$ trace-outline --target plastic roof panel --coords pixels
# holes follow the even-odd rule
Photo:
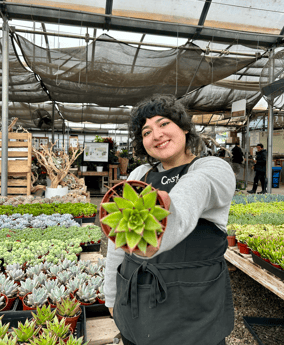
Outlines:
[[[160,0],[145,0],[141,1],[125,0],[114,0],[113,5],[112,14],[117,16],[137,18],[141,19],[150,20],[169,22],[181,23],[191,25],[197,25],[205,2],[204,0],[200,1],[177,0],[166,0],[168,1]]]
[[[283,11],[284,5],[283,0],[276,0],[272,1],[262,0],[254,1],[256,0],[213,0],[207,15],[205,23],[205,26],[219,28],[252,32],[280,34],[282,28],[284,23],[284,15]]]

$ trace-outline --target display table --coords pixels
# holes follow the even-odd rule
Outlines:
[[[228,247],[228,248],[225,254],[225,259],[262,285],[274,293],[283,300],[284,298],[284,281],[274,275],[266,270],[262,268],[253,262],[251,254],[241,254],[237,246],[233,247]]]

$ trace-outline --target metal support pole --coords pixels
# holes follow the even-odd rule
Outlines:
[[[245,186],[247,189],[248,183],[248,161],[250,146],[249,129],[249,114],[247,117],[246,138],[246,146],[245,157],[246,161],[245,170]]]
[[[3,30],[2,47],[2,146],[1,169],[1,196],[7,196],[8,174],[8,115],[9,105],[8,107],[9,99],[9,27],[7,18],[4,18],[3,21],[2,32]]]
[[[52,142],[54,145],[54,127],[55,111],[55,101],[53,101],[52,114]]]
[[[274,125],[273,112],[273,100],[274,99],[270,98],[270,103],[268,106],[268,114],[267,145],[267,161],[266,165],[267,187],[267,193],[271,193],[272,191],[272,167],[273,145],[273,129]],[[272,57],[274,53],[274,49],[273,48],[270,52],[269,57],[271,62],[269,70],[269,83],[273,83],[274,65],[274,61]]]

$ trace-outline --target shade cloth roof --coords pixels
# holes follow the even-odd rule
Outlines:
[[[51,112],[51,106],[40,102],[51,100],[56,102],[59,110],[66,120],[78,122],[87,121],[97,123],[125,123],[129,117],[130,107],[142,99],[154,93],[171,93],[176,95],[192,115],[195,123],[207,124],[240,125],[244,123],[244,118],[229,119],[232,102],[245,98],[249,113],[261,97],[259,86],[259,76],[268,58],[265,52],[270,46],[281,46],[283,39],[283,0],[277,0],[273,2],[259,0],[256,5],[255,1],[213,0],[172,0],[160,1],[102,0],[67,1],[63,0],[49,2],[38,0],[10,0],[0,3],[1,10],[11,19],[23,19],[48,23],[65,24],[117,30],[147,34],[158,34],[157,38],[164,36],[186,38],[187,42],[183,46],[162,50],[145,48],[135,45],[118,42],[109,35],[104,34],[94,41],[88,41],[82,46],[63,48],[52,48],[36,45],[31,40],[14,33],[10,46],[10,77],[9,98],[14,104],[9,109],[9,117],[16,116],[32,125],[31,114],[37,107],[42,107]],[[20,63],[16,53],[19,49],[25,60],[25,67]],[[209,49],[213,44],[220,49],[220,53],[214,53]],[[241,57],[242,52],[250,53],[255,56]],[[61,121],[57,113],[54,119],[58,118],[58,127]],[[241,54],[229,54],[234,51]]]

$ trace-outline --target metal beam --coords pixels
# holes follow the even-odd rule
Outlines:
[[[202,28],[204,25],[208,12],[211,5],[212,0],[206,0],[204,4],[204,6],[199,19],[198,26],[200,26],[200,28],[198,28],[197,27],[196,32],[192,38],[193,39],[195,40],[198,39],[202,30]]]
[[[2,41],[2,146],[1,169],[1,196],[7,196],[8,174],[8,128],[9,92],[9,27],[7,18],[3,16],[3,25],[2,30],[3,34]]]
[[[39,6],[33,6],[21,4],[6,4],[0,7],[4,11],[6,10],[9,19],[14,19],[35,21],[76,26],[81,26],[96,28],[104,28],[105,24],[105,17],[112,18],[109,29],[113,30],[126,31],[137,33],[153,34],[158,35],[175,37],[178,31],[179,37],[187,39],[191,38],[198,28],[202,31],[199,37],[200,40],[211,41],[214,36],[214,42],[231,44],[236,41],[239,44],[254,46],[270,47],[278,41],[283,43],[284,35],[266,34],[225,29],[205,27],[203,26],[164,22],[121,17],[105,14],[92,14],[84,12],[78,12],[67,10],[58,9]]]
[[[178,47],[174,46],[156,43],[148,43],[140,41],[140,42],[135,41],[123,40],[119,40],[100,37],[96,38],[97,37],[88,37],[88,40],[108,42],[111,43],[122,43],[140,46],[159,47],[171,49],[190,50],[196,50],[196,46],[188,47],[183,45]],[[32,30],[22,29],[15,29],[12,31],[19,33],[25,33],[42,35],[46,35],[60,37],[64,37],[78,39],[84,39],[86,36],[79,35],[67,34],[63,34],[52,32],[45,32]],[[223,54],[226,52],[229,56],[230,54],[240,56],[249,57],[253,57],[257,59],[261,56],[260,53],[248,53],[232,51],[228,51],[212,49],[208,48],[206,52],[211,53]]]

